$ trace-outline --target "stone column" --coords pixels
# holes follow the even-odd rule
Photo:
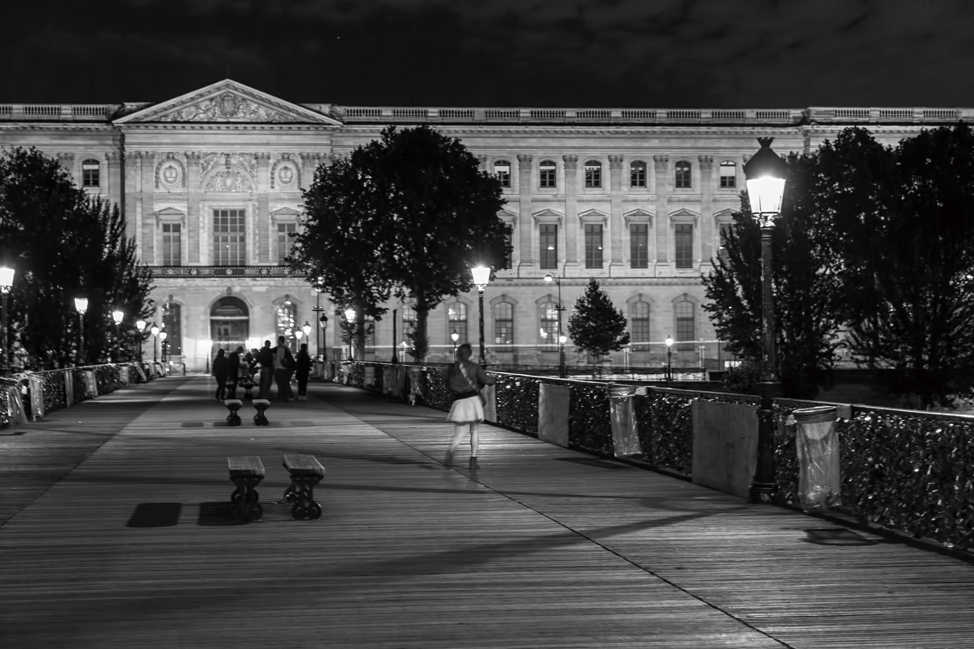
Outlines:
[[[700,213],[700,232],[694,247],[694,254],[696,258],[696,267],[700,267],[700,263],[709,263],[713,255],[714,224],[713,219],[713,156],[699,155],[701,196]]]
[[[140,166],[140,152],[123,152],[124,200],[123,210],[126,216],[126,236],[134,236],[136,240],[136,250],[141,262],[145,262],[145,253],[142,247],[142,238],[140,213],[138,205],[140,189],[139,182]]]
[[[109,151],[106,155],[107,166],[106,179],[106,191],[111,204],[117,205],[125,221],[126,237],[134,236],[133,228],[131,218],[125,211],[124,198],[125,193],[123,184],[124,180],[122,169],[123,154],[118,151]]]
[[[155,155],[151,152],[142,152],[141,157],[140,176],[141,196],[140,194],[141,212],[143,262],[152,265],[157,265],[161,260],[157,259],[155,253],[155,232],[156,226],[154,214],[153,195],[154,195]]]
[[[667,202],[668,175],[668,156],[664,155],[654,155],[656,182],[656,225],[655,229],[656,239],[656,260],[655,265],[657,269],[669,267],[668,256],[668,232],[669,222]]]
[[[194,151],[186,152],[187,166],[186,188],[187,192],[187,217],[186,234],[188,247],[187,264],[201,264],[200,254],[203,232],[201,225],[200,202],[200,169],[201,153]]]
[[[255,153],[257,165],[257,213],[255,239],[258,256],[258,263],[271,263],[270,237],[274,236],[270,232],[269,205],[269,190],[270,186],[269,171],[269,163],[270,155],[266,153]]]
[[[536,248],[532,245],[534,224],[531,213],[532,202],[531,187],[532,156],[527,154],[517,154],[518,165],[519,213],[518,223],[520,246],[520,262],[517,269],[530,269],[534,267],[533,261],[538,252]]]
[[[622,202],[623,196],[622,189],[623,155],[609,155],[610,177],[610,209],[609,230],[610,252],[610,277],[612,267],[624,268],[623,244],[624,236],[623,237],[624,225],[622,214]]]
[[[565,223],[564,228],[565,270],[578,267],[580,239],[578,235],[579,227],[577,204],[577,182],[578,178],[577,169],[578,156],[572,155],[564,155],[565,195]]]

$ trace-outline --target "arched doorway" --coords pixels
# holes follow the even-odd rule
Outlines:
[[[218,300],[213,304],[210,315],[212,348],[211,357],[215,355],[218,349],[225,349],[228,353],[233,351],[238,346],[243,346],[246,350],[249,333],[249,310],[245,302],[239,298],[231,296],[226,296]]]

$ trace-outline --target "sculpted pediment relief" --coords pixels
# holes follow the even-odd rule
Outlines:
[[[338,121],[298,105],[277,98],[229,79],[225,79],[206,87],[146,108],[116,120],[115,124],[158,123],[246,123],[267,124],[312,123],[323,125],[340,126]]]

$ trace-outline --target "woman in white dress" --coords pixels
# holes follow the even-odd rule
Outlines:
[[[470,434],[471,455],[469,461],[469,469],[479,469],[477,455],[479,442],[478,435],[479,423],[484,420],[484,414],[480,391],[485,385],[492,385],[496,382],[481,366],[470,361],[472,350],[470,344],[464,343],[457,348],[456,359],[447,372],[446,383],[454,398],[447,420],[455,424],[456,431],[444,459],[444,464],[449,466],[452,462],[456,450],[468,430]]]

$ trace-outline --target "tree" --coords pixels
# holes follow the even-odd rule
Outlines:
[[[630,336],[626,330],[628,322],[621,310],[617,310],[609,297],[600,287],[596,279],[592,278],[587,286],[585,293],[577,299],[574,310],[568,321],[568,331],[577,349],[588,353],[599,359],[610,351],[618,351],[629,343]]]
[[[106,347],[106,337],[115,335],[110,313],[116,304],[129,314],[148,315],[149,306],[150,276],[148,268],[136,262],[134,239],[125,239],[122,219],[118,209],[96,198],[90,198],[74,184],[58,163],[35,150],[17,148],[0,157],[0,244],[5,254],[5,261],[17,270],[9,302],[8,322],[12,339],[17,340],[28,369],[62,367],[78,359],[79,319],[74,307],[74,297],[89,297],[89,312],[85,319],[87,360],[99,360]],[[130,338],[135,331],[130,320],[121,331]]]
[[[918,406],[950,405],[954,397],[974,396],[974,277],[974,143],[974,134],[966,123],[924,131],[893,148],[880,146],[864,129],[847,129],[833,142],[824,144],[819,154],[823,170],[823,204],[833,225],[834,244],[845,260],[840,275],[848,290],[847,315],[849,348],[862,365],[891,368],[889,391],[916,399]]]
[[[382,241],[390,239],[388,214],[383,211],[376,175],[379,165],[374,150],[360,147],[349,156],[336,158],[331,165],[322,165],[317,168],[312,185],[304,192],[305,212],[301,232],[296,235],[292,253],[288,260],[291,267],[306,276],[311,284],[329,293],[333,303],[342,307],[352,306],[356,311],[356,348],[360,359],[364,350],[365,324],[367,317],[379,320],[387,310],[382,305],[391,295],[392,281],[384,262]],[[339,322],[344,326],[344,314],[338,309]]]
[[[427,316],[445,297],[472,290],[470,267],[477,264],[500,265],[510,254],[507,228],[497,215],[504,204],[500,182],[490,174],[480,171],[478,161],[458,139],[447,137],[424,126],[399,131],[394,126],[383,130],[381,141],[374,141],[366,147],[379,161],[376,183],[387,225],[382,231],[388,237],[381,242],[385,267],[396,286],[395,295],[401,299],[412,299],[417,316],[416,327],[411,338],[414,357],[423,360],[428,352]]]
[[[818,162],[815,156],[792,156],[787,159],[789,171],[781,214],[776,220],[772,237],[772,284],[775,312],[774,330],[777,360],[783,395],[794,398],[812,398],[827,380],[836,359],[845,302],[842,286],[837,274],[842,262],[833,246],[828,217],[818,207]],[[746,194],[742,193],[740,210],[733,215],[734,223],[723,237],[724,254],[713,260],[714,268],[703,280],[708,301],[703,307],[710,315],[719,338],[728,342],[727,350],[742,357],[747,365],[759,365],[763,354],[761,254],[761,227],[751,213]]]

